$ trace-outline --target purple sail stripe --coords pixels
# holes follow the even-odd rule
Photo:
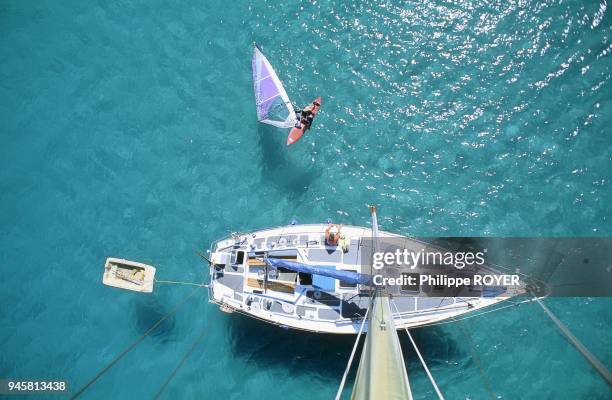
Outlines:
[[[279,92],[274,84],[274,80],[270,77],[265,79],[260,82],[260,86],[259,95],[261,96],[261,100],[264,101],[279,94]]]
[[[289,99],[277,75],[265,57],[258,48],[254,48],[252,63],[253,80],[258,120],[279,127],[289,127],[294,125],[295,115]],[[276,104],[281,107],[275,107]]]

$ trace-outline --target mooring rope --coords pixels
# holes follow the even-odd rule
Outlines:
[[[196,286],[200,287],[207,288],[210,286],[207,284],[202,284],[191,282],[174,281],[168,280],[159,280],[155,279],[155,283],[177,284],[186,285]]]
[[[471,337],[467,329],[462,322],[459,325],[462,331],[462,332],[470,346],[471,355],[474,360],[485,385],[487,389],[490,399],[495,399],[495,396],[492,385],[482,366],[482,364],[473,344]]]
[[[444,397],[441,392],[434,378],[426,364],[424,359],[421,354],[416,344],[407,327],[404,328],[416,352],[427,375],[437,395],[440,400],[444,400]],[[392,302],[398,315],[401,321],[403,319],[395,302],[392,299],[391,303]]]
[[[187,359],[193,352],[204,337],[207,330],[203,330],[199,337],[195,341],[192,346],[183,357],[167,379],[162,385],[153,399],[158,400],[165,389],[173,378],[174,378],[178,371],[183,365]]]
[[[356,339],[349,359],[345,370],[338,390],[336,395],[335,400],[339,400],[343,391],[350,368],[362,333],[364,328],[371,305],[371,300],[364,316]]]
[[[612,374],[603,363],[584,346],[572,333],[566,325],[561,322],[543,302],[538,298],[534,296],[535,301],[539,304],[547,315],[555,324],[567,339],[583,356],[596,370],[606,381],[608,385],[612,385]]]
[[[187,296],[181,301],[169,312],[163,316],[150,327],[146,332],[133,342],[102,369],[90,380],[83,386],[72,396],[69,398],[72,400],[77,398],[120,360],[141,342],[158,326],[165,320],[177,312],[199,289],[196,288]]]

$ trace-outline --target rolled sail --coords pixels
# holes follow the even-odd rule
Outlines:
[[[264,260],[267,264],[277,268],[285,268],[293,271],[329,277],[352,285],[363,284],[370,284],[371,280],[371,276],[351,271],[331,269],[327,266],[310,265],[297,262],[280,259],[270,258],[264,258]]]

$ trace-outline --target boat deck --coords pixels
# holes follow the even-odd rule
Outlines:
[[[212,254],[210,300],[219,305],[271,323],[292,328],[319,332],[357,334],[370,298],[370,288],[363,285],[349,285],[331,278],[281,269],[269,269],[263,261],[263,257],[279,258],[317,266],[358,272],[362,272],[361,253],[371,232],[368,228],[348,226],[343,226],[342,230],[349,244],[345,251],[336,246],[326,246],[324,234],[327,224],[312,225],[292,225],[258,231],[223,239],[213,244],[211,250]],[[494,304],[520,293],[505,293],[504,299],[497,296],[508,288],[476,288],[472,297],[436,297],[429,287],[427,293],[423,287],[421,291],[401,291],[393,296],[394,321],[397,329],[432,323],[453,317]],[[421,249],[425,244],[417,240],[381,231],[380,237],[391,237],[403,239],[407,248]]]

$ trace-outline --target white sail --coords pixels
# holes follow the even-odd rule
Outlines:
[[[298,122],[297,117],[290,100],[279,78],[269,62],[258,47],[254,48],[252,63],[253,80],[256,103],[258,121],[281,128],[289,128],[295,126]]]

